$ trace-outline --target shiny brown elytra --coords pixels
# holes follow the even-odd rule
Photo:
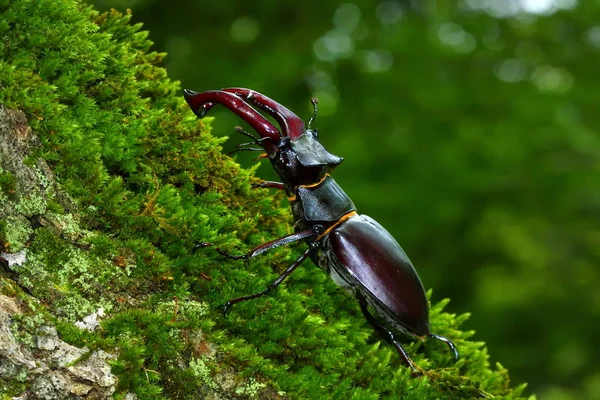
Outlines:
[[[358,214],[352,201],[329,173],[344,160],[328,152],[318,140],[318,130],[309,128],[316,115],[317,100],[312,99],[315,111],[307,127],[299,117],[287,108],[258,92],[241,88],[228,88],[200,93],[184,89],[184,96],[194,113],[201,118],[217,103],[228,108],[239,116],[258,133],[259,138],[237,127],[237,131],[250,138],[251,142],[240,145],[236,151],[264,151],[282,182],[264,181],[255,187],[284,189],[290,202],[294,219],[294,233],[261,245],[242,255],[233,255],[215,247],[219,253],[230,259],[248,259],[277,247],[300,241],[308,243],[308,249],[262,292],[229,300],[222,306],[225,315],[235,303],[261,297],[272,291],[303,262],[309,257],[332,277],[333,281],[356,298],[367,321],[393,344],[406,364],[417,374],[418,369],[396,338],[394,331],[419,339],[432,337],[446,343],[457,360],[459,355],[453,341],[430,332],[428,303],[423,285],[413,265],[401,247],[388,231],[370,217]],[[254,106],[269,114],[279,124],[280,130],[256,110]],[[213,246],[209,243],[203,242],[196,245],[195,249]]]

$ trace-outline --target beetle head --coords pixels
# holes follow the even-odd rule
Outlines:
[[[328,152],[318,140],[318,130],[306,128],[304,122],[295,114],[287,108],[264,95],[249,89],[239,88],[227,88],[221,90],[207,91],[200,93],[189,90],[184,90],[184,97],[195,114],[202,117],[217,103],[229,108],[246,122],[260,135],[260,139],[256,138],[249,145],[259,146],[265,150],[275,169],[284,182],[292,186],[316,183],[344,159]],[[252,105],[266,112],[279,124],[281,130],[277,129],[273,124],[252,107]],[[316,112],[316,99],[313,103]],[[314,114],[309,124],[314,120]]]

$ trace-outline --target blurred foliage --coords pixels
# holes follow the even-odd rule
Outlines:
[[[315,124],[327,149],[346,158],[334,175],[361,210],[384,224],[406,249],[428,287],[435,288],[435,298],[452,297],[451,310],[474,312],[468,323],[492,349],[492,356],[510,369],[514,382],[529,381],[531,390],[548,400],[597,398],[600,388],[600,290],[600,245],[599,112],[600,83],[596,69],[600,60],[600,1],[534,0],[395,1],[357,0],[349,3],[314,1],[219,1],[97,0],[96,7],[133,8],[134,21],[143,21],[157,50],[169,52],[166,64],[170,77],[181,80],[183,87],[199,90],[233,86],[247,87],[263,92],[307,118],[311,110],[308,99],[315,94],[320,100],[320,112]],[[231,135],[238,120],[225,110],[216,110],[215,134]],[[249,166],[253,156],[239,155],[239,162]],[[257,175],[274,178],[266,164]]]

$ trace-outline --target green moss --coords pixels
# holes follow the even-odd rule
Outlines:
[[[10,328],[13,335],[18,341],[28,346],[33,347],[40,328],[51,323],[51,318],[44,308],[37,300],[23,292],[23,290],[8,279],[0,278],[0,294],[16,299],[19,306],[19,312],[11,316],[11,324]],[[20,383],[23,379],[17,379]]]
[[[109,311],[113,309],[115,301],[109,285],[118,288],[125,275],[124,271],[104,258],[96,256],[75,246],[68,240],[64,239],[65,235],[58,235],[45,228],[41,228],[36,231],[35,239],[31,245],[27,264],[22,266],[15,266],[14,270],[19,273],[23,284],[36,292],[39,296],[53,302],[56,314],[73,322],[101,308]],[[76,224],[65,228],[69,232],[76,229]]]
[[[28,220],[21,215],[7,217],[5,223],[1,228],[0,236],[6,244],[7,250],[14,253],[20,251],[25,248],[25,244],[33,233],[33,230]]]
[[[218,389],[218,385],[212,378],[212,372],[203,359],[192,358],[189,362],[189,367],[192,375],[198,379],[202,385],[204,385],[211,389],[215,390]]]
[[[52,197],[50,197],[47,201],[47,211],[54,214],[59,215],[65,213],[65,210],[63,205],[58,202]]]
[[[20,342],[30,347],[34,347],[36,342],[36,338],[39,329],[47,322],[47,318],[42,313],[33,313],[31,314],[22,314],[14,316],[12,320],[11,330],[14,337]]]
[[[87,232],[84,232],[80,226],[74,215],[70,213],[66,213],[58,214],[60,213],[48,212],[45,217],[49,219],[52,223],[59,231],[62,234],[74,238],[80,235],[86,236]]]
[[[32,195],[30,196],[21,198],[19,202],[15,206],[16,211],[26,217],[30,217],[36,215],[43,214],[46,210],[46,201],[43,197],[36,195]]]
[[[16,187],[15,178],[13,174],[7,171],[4,171],[0,166],[0,198],[4,199],[5,202],[9,197],[14,195],[16,191]]]
[[[249,190],[252,173],[222,154],[221,141],[209,135],[208,120],[198,122],[182,100],[179,85],[167,78],[165,70],[157,66],[165,55],[150,51],[151,44],[137,25],[130,25],[130,16],[113,11],[104,15],[72,0],[12,1],[0,8],[0,87],[0,104],[24,111],[43,148],[30,156],[30,167],[39,155],[51,166],[59,187],[76,205],[58,200],[64,193],[50,193],[48,200],[30,195],[12,207],[18,214],[10,215],[1,231],[12,252],[27,247],[28,264],[14,268],[22,284],[51,309],[63,339],[79,345],[119,353],[112,366],[119,379],[116,398],[133,391],[140,399],[193,398],[212,390],[226,397],[278,396],[279,391],[292,398],[361,398],[448,399],[487,392],[508,398],[521,398],[522,388],[511,389],[505,369],[490,367],[484,344],[467,340],[472,334],[458,329],[466,317],[443,313],[445,302],[434,304],[430,314],[435,331],[453,338],[464,357],[455,365],[446,349],[432,342],[406,344],[416,363],[430,372],[416,380],[400,363],[392,347],[381,344],[356,307],[318,268],[306,263],[271,297],[239,304],[226,320],[214,306],[233,297],[260,291],[294,259],[296,249],[281,249],[245,264],[227,262],[211,250],[190,253],[196,240],[210,241],[224,248],[241,251],[290,232],[290,212],[273,206],[274,200],[267,190]],[[97,332],[79,331],[72,324],[101,307],[108,313]],[[53,179],[40,170],[38,178],[50,187]],[[34,230],[24,216],[40,215]],[[230,370],[236,379],[220,380]]]
[[[250,378],[248,383],[242,386],[238,387],[235,391],[236,394],[246,396],[250,398],[256,398],[260,390],[267,386],[263,383],[259,383],[254,378]]]

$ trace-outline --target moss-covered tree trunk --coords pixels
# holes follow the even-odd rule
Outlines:
[[[227,262],[211,251],[191,253],[195,240],[207,240],[229,249],[244,249],[290,232],[289,214],[267,190],[249,190],[253,171],[243,169],[221,153],[220,141],[211,136],[205,119],[200,123],[183,104],[178,83],[169,81],[164,70],[157,66],[164,55],[152,52],[145,33],[129,23],[129,16],[116,13],[100,14],[73,0],[0,1],[0,347],[0,398],[60,399],[64,398],[217,399],[244,398],[462,399],[476,397],[521,398],[523,386],[513,390],[503,367],[490,368],[484,344],[467,340],[473,334],[457,328],[467,317],[442,313],[445,302],[432,302],[432,329],[455,340],[463,358],[456,364],[441,343],[408,343],[406,348],[426,374],[413,378],[390,347],[365,323],[358,308],[313,265],[304,265],[272,297],[238,305],[227,320],[213,306],[236,295],[252,293],[264,288],[300,249],[282,249],[247,264]]]

